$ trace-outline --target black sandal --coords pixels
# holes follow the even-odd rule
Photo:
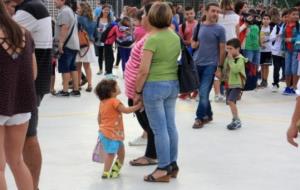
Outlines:
[[[170,174],[170,170],[169,166],[165,168],[157,168],[154,172],[149,175],[145,176],[144,181],[149,182],[170,182],[171,175]],[[167,172],[166,175],[161,176],[161,177],[156,178],[152,175],[158,170],[162,170]]]

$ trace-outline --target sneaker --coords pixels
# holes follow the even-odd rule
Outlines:
[[[228,125],[227,124],[227,129],[230,130],[234,130],[238,129],[242,127],[241,122],[239,119],[233,119],[231,123]]]
[[[55,94],[55,96],[60,97],[69,97],[70,95],[70,93],[69,92],[65,92],[63,90],[59,91],[59,92]]]
[[[290,95],[291,91],[289,87],[286,87],[282,94],[285,95]]]
[[[271,91],[275,93],[279,91],[279,86],[274,84],[271,89]]]
[[[97,71],[97,75],[101,75],[103,72],[101,69],[98,73]]]
[[[114,65],[113,68],[118,68],[120,66],[118,65]]]
[[[292,88],[290,88],[290,93],[291,91],[290,95],[293,95],[291,96],[296,95],[296,91]]]
[[[226,98],[222,95],[217,95],[214,97],[214,101],[217,102],[225,102]]]
[[[71,91],[70,95],[74,97],[80,97],[81,95],[80,91],[78,90],[79,91],[72,90],[74,91]]]
[[[130,141],[129,144],[128,142],[129,146],[143,146],[147,145],[147,138],[144,138],[141,136],[135,139],[136,140]]]
[[[109,179],[110,177],[110,172],[103,172],[102,177],[102,179]]]
[[[116,178],[120,176],[120,172],[122,167],[122,165],[118,159],[114,162],[114,163],[111,170],[110,177],[111,178]]]

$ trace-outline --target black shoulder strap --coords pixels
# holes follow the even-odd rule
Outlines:
[[[75,18],[74,23],[70,32],[63,45],[63,47],[65,47],[69,41],[73,33],[76,23],[76,16],[74,13],[74,18],[75,16],[74,20]]]
[[[183,22],[182,26],[182,30],[183,36],[185,34],[186,24],[186,22]]]
[[[196,26],[196,28],[193,38],[194,41],[198,41],[198,37],[200,29],[201,23],[200,25],[200,21]]]

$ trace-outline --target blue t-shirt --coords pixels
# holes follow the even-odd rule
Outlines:
[[[226,40],[225,31],[224,27],[218,24],[214,24],[210,25],[201,24],[200,29],[198,35],[198,40],[200,44],[199,48],[194,52],[193,58],[196,65],[203,66],[213,65],[217,66],[219,62],[219,47],[220,43],[224,43],[225,45]]]
[[[175,27],[175,31],[178,32],[179,32],[179,24],[177,20],[176,16],[173,16],[172,21],[172,23]]]

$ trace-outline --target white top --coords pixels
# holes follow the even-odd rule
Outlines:
[[[237,38],[236,31],[236,27],[239,22],[240,17],[233,11],[227,11],[225,15],[223,14],[219,14],[218,23],[219,24],[225,28],[226,36],[226,41],[227,41],[233,38]]]
[[[274,42],[274,44],[272,44],[272,49],[271,47],[272,53],[272,55],[280,56],[284,57],[284,52],[282,50],[282,40],[283,40],[282,36],[283,26],[284,28],[283,23],[281,26],[275,25],[271,33],[270,38],[271,42]]]
[[[271,52],[272,50],[272,43],[270,39],[271,32],[271,28],[270,26],[266,27],[262,26],[261,29],[261,30],[260,34],[263,39],[260,50],[262,52]]]

